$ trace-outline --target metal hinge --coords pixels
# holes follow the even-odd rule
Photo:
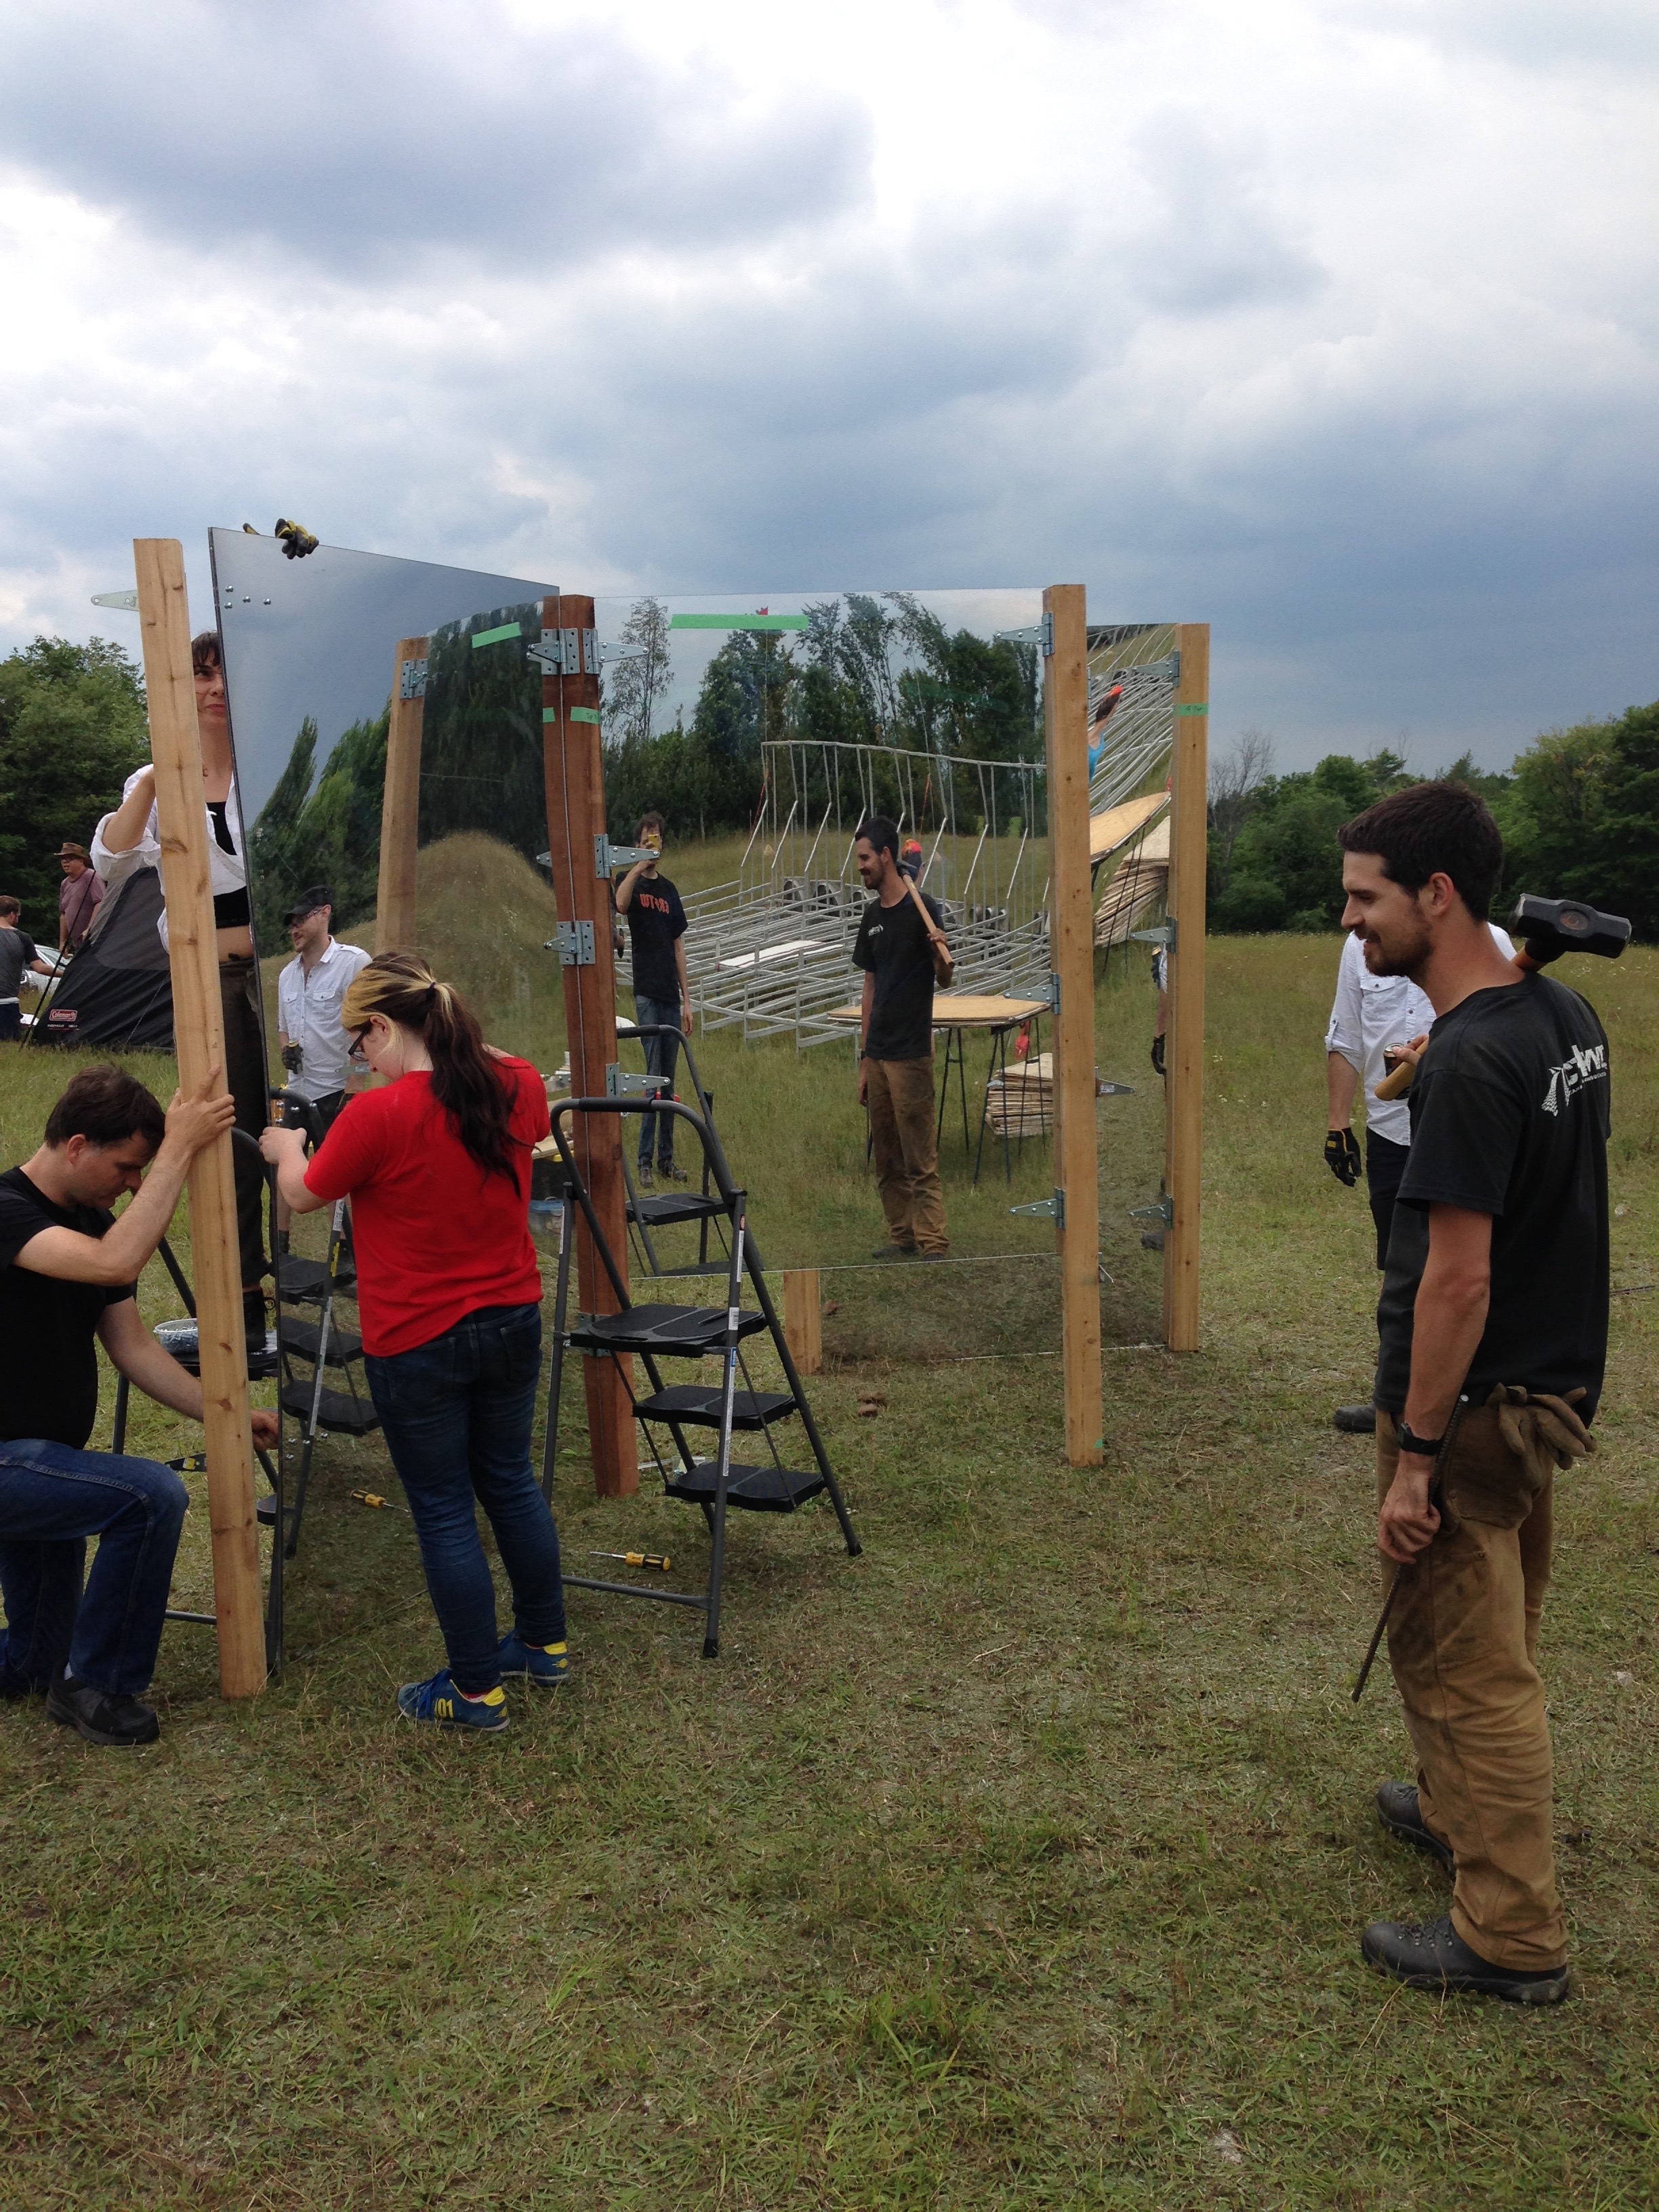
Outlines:
[[[621,1097],[640,1096],[656,1097],[670,1087],[671,1079],[665,1076],[624,1071],[618,1063],[608,1063],[605,1069],[605,1093],[606,1097]]]
[[[562,966],[584,966],[596,964],[594,924],[590,919],[570,923],[557,923],[555,939],[547,941],[545,949],[556,950]]]
[[[1038,624],[994,634],[995,641],[1037,645],[1045,657],[1051,656],[1054,650],[1054,619],[1051,612],[1045,612]]]
[[[1158,1219],[1167,1228],[1172,1227],[1174,1223],[1173,1200],[1165,1194],[1152,1206],[1128,1209],[1132,1219]]]
[[[660,854],[653,848],[630,846],[613,846],[605,833],[599,833],[594,839],[595,877],[605,880],[616,867],[629,868],[641,862],[659,858]]]
[[[123,611],[137,611],[138,608],[137,594],[134,588],[92,595],[91,604],[101,607]]]
[[[1135,1095],[1134,1087],[1103,1078],[1097,1073],[1095,1088],[1097,1097]]]
[[[1172,917],[1150,929],[1130,932],[1130,937],[1134,940],[1166,947],[1171,952],[1176,951],[1178,934],[1176,921]]]
[[[600,663],[597,629],[572,628],[542,629],[538,642],[526,646],[526,656],[548,673],[573,677],[583,672],[599,674]]]
[[[406,659],[400,665],[400,697],[404,700],[423,697],[427,690],[428,659],[423,658],[416,659]]]
[[[1011,1215],[1053,1219],[1058,1227],[1064,1229],[1066,1218],[1065,1191],[1056,1187],[1051,1198],[1012,1206],[1009,1210]]]
[[[1057,1017],[1060,1014],[1062,992],[1060,976],[1057,971],[1050,971],[1046,989],[1040,984],[1032,987],[1030,995],[1045,1006]]]

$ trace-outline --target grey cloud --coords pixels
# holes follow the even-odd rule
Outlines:
[[[1206,316],[1245,307],[1279,306],[1306,298],[1322,286],[1327,276],[1316,260],[1293,236],[1291,224],[1273,207],[1260,149],[1234,142],[1201,115],[1170,107],[1145,119],[1133,138],[1143,179],[1154,196],[1154,212],[1133,233],[1126,259],[1133,289],[1146,304],[1176,315]]]
[[[471,261],[557,269],[617,246],[674,247],[769,235],[854,204],[866,190],[870,142],[862,112],[827,94],[798,89],[782,106],[751,113],[714,69],[651,64],[601,23],[526,32],[486,0],[468,9],[293,0],[279,12],[157,5],[139,11],[82,3],[12,16],[0,47],[0,130],[11,158],[98,204],[128,209],[142,223],[210,249],[266,240],[310,261],[343,271],[393,265],[433,246],[463,248]]]

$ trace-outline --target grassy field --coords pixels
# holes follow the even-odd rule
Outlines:
[[[1543,1646],[1558,1757],[1558,1837],[1578,1979],[1574,2002],[1546,2015],[1396,1992],[1358,1962],[1361,1923],[1444,1909],[1435,1870],[1376,1830],[1370,1793],[1407,1755],[1386,1676],[1356,1712],[1346,1695],[1376,1602],[1369,1449],[1330,1430],[1329,1408],[1365,1386],[1375,1290],[1364,1202],[1324,1169],[1322,1038],[1336,942],[1285,938],[1211,942],[1204,1350],[1181,1361],[1145,1349],[1157,1279],[1124,1209],[1157,1194],[1145,977],[1114,976],[1099,998],[1102,1068],[1144,1087],[1101,1106],[1108,1285],[1106,1466],[1066,1468],[1042,1257],[905,1274],[900,1291],[862,1272],[826,1277],[833,1362],[812,1395],[866,1548],[848,1563],[824,1510],[734,1528],[722,1658],[705,1665],[692,1621],[576,1594],[574,1684],[488,1743],[422,1737],[389,1717],[392,1689],[439,1657],[407,1518],[349,1503],[364,1482],[397,1492],[377,1440],[325,1447],[292,1589],[287,1675],[250,1706],[217,1701],[210,1636],[170,1628],[160,1666],[163,1741],[131,1758],[93,1752],[27,1707],[0,1710],[0,1803],[10,1890],[0,1927],[0,2204],[40,2207],[1637,2207],[1659,2203],[1659,1858],[1655,1783],[1655,1285],[1659,1282],[1659,956],[1584,975],[1614,1043],[1614,1322],[1602,1452],[1562,1485],[1558,1577]],[[876,1241],[846,1057],[742,1048],[716,1036],[705,1069],[771,1260],[834,1258]],[[476,887],[500,956],[494,980],[472,973],[497,1035],[555,1064],[557,973],[520,951],[541,923],[529,891],[483,876]],[[697,1516],[653,1497],[597,1503],[579,1455],[561,1462],[557,1510],[573,1571],[591,1547],[702,1550]],[[958,1129],[945,1187],[958,1251],[1042,1254],[1041,1228],[1002,1209],[1048,1187],[1047,1158],[1028,1153],[1014,1185],[968,1193]],[[66,1063],[9,1060],[0,1079],[3,1162],[27,1156]],[[192,1514],[179,1593],[206,1590],[205,1513]],[[458,922],[439,964],[478,963],[477,930]],[[189,1429],[142,1419],[143,1449],[183,1449]]]

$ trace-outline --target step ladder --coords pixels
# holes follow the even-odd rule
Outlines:
[[[317,1437],[325,1431],[360,1437],[380,1427],[379,1418],[366,1389],[360,1392],[351,1370],[362,1358],[362,1337],[337,1325],[336,1303],[355,1289],[356,1279],[349,1239],[349,1202],[342,1198],[331,1206],[326,1255],[322,1261],[280,1254],[276,1264],[278,1352],[283,1372],[278,1395],[281,1409],[301,1423],[301,1462],[287,1526],[285,1556],[291,1560],[297,1552]],[[286,1309],[314,1304],[319,1310],[315,1322],[301,1318]],[[331,1367],[343,1374],[345,1390],[329,1389],[325,1380]],[[309,1376],[295,1375],[293,1364],[296,1358],[310,1365]]]
[[[552,1131],[566,1174],[565,1218],[558,1275],[542,1491],[550,1502],[556,1455],[562,1370],[566,1350],[615,1361],[668,1495],[700,1507],[711,1534],[708,1578],[703,1592],[672,1591],[568,1574],[569,1586],[691,1607],[704,1613],[703,1656],[717,1656],[727,1510],[792,1512],[821,1492],[829,1494],[850,1558],[861,1550],[765,1281],[763,1261],[746,1223],[746,1194],[734,1185],[713,1126],[691,1108],[653,1095],[567,1100],[552,1109]],[[700,1139],[708,1181],[729,1237],[725,1307],[632,1303],[566,1134],[578,1116],[672,1112]],[[618,1306],[613,1313],[570,1313],[570,1278],[577,1212],[581,1212]],[[743,1343],[763,1334],[769,1336],[789,1387],[783,1392],[758,1391],[743,1357]],[[719,1387],[667,1382],[662,1362],[720,1355],[724,1369]],[[813,1462],[808,1468],[785,1466],[772,1437],[775,1425],[799,1417]],[[738,1462],[732,1456],[737,1435],[757,1436],[765,1445],[766,1460]],[[635,1392],[623,1357],[630,1354],[642,1364],[651,1387],[643,1397]],[[666,1466],[655,1431],[661,1427],[672,1437],[678,1463]],[[760,1310],[744,1310],[739,1302],[745,1275],[753,1285]],[[713,1432],[713,1454],[693,1445],[690,1431]]]
[[[729,1268],[729,1249],[725,1247],[711,1255],[709,1245],[710,1225],[724,1220],[726,1208],[712,1185],[709,1157],[704,1152],[700,1189],[641,1194],[635,1183],[626,1145],[622,1153],[630,1242],[644,1273],[654,1278],[724,1275]],[[618,1030],[618,1042],[669,1036],[678,1040],[696,1100],[697,1112],[710,1132],[714,1132],[713,1095],[701,1080],[689,1038],[672,1024],[634,1025],[628,1030]],[[651,1232],[691,1223],[698,1224],[698,1255],[695,1263],[670,1267],[661,1263]],[[647,1084],[661,1085],[665,1079],[620,1074],[623,1095],[635,1089],[653,1101],[660,1093],[642,1089]]]

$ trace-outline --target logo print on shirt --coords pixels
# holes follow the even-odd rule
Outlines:
[[[1573,1046],[1570,1059],[1552,1068],[1547,1087],[1541,1103],[1543,1111],[1559,1116],[1561,1106],[1588,1083],[1607,1079],[1606,1047],[1599,1045],[1583,1048]]]

